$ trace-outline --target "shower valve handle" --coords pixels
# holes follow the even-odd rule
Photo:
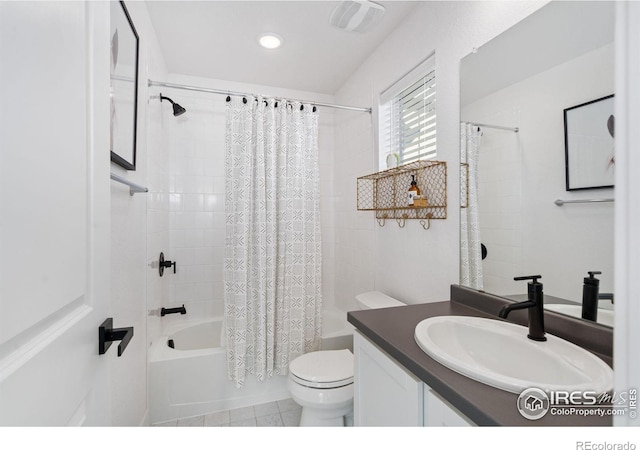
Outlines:
[[[176,261],[165,260],[164,253],[162,252],[160,253],[159,262],[159,275],[162,277],[164,273],[164,269],[167,268],[171,268],[173,265],[173,272],[175,275],[176,271]]]

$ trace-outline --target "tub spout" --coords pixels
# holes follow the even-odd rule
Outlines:
[[[184,303],[181,307],[171,308],[161,308],[161,316],[164,316],[168,314],[174,314],[179,313],[183,315],[186,314],[186,309],[184,305]]]

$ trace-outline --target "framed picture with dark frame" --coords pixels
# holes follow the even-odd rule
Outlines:
[[[614,127],[615,123],[614,112],[614,94],[568,108],[564,110],[565,166],[567,191],[587,189],[610,188],[614,187],[614,171],[615,167],[614,144]]]
[[[111,109],[110,128],[110,139],[111,161],[129,170],[136,170],[137,106],[138,78],[139,38],[128,11],[123,1],[111,1],[110,6],[111,29],[110,36],[111,41],[110,88],[110,105]]]

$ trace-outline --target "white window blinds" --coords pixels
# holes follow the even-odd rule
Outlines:
[[[387,155],[394,153],[398,155],[399,165],[422,159],[432,158],[436,156],[436,82],[434,62],[435,57],[433,55],[381,94],[379,122],[380,169],[386,168]]]

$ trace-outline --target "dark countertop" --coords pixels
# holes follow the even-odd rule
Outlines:
[[[417,324],[426,318],[445,315],[457,315],[496,318],[496,314],[490,314],[455,301],[446,301],[435,303],[421,304],[371,310],[354,311],[348,313],[348,320],[355,328],[408,370],[424,382],[477,425],[490,426],[500,425],[509,426],[612,426],[612,417],[553,416],[549,413],[539,420],[531,421],[521,416],[516,407],[517,395],[480,383],[449,369],[431,358],[421,350],[414,340],[414,330]],[[611,366],[611,358],[595,353]]]

